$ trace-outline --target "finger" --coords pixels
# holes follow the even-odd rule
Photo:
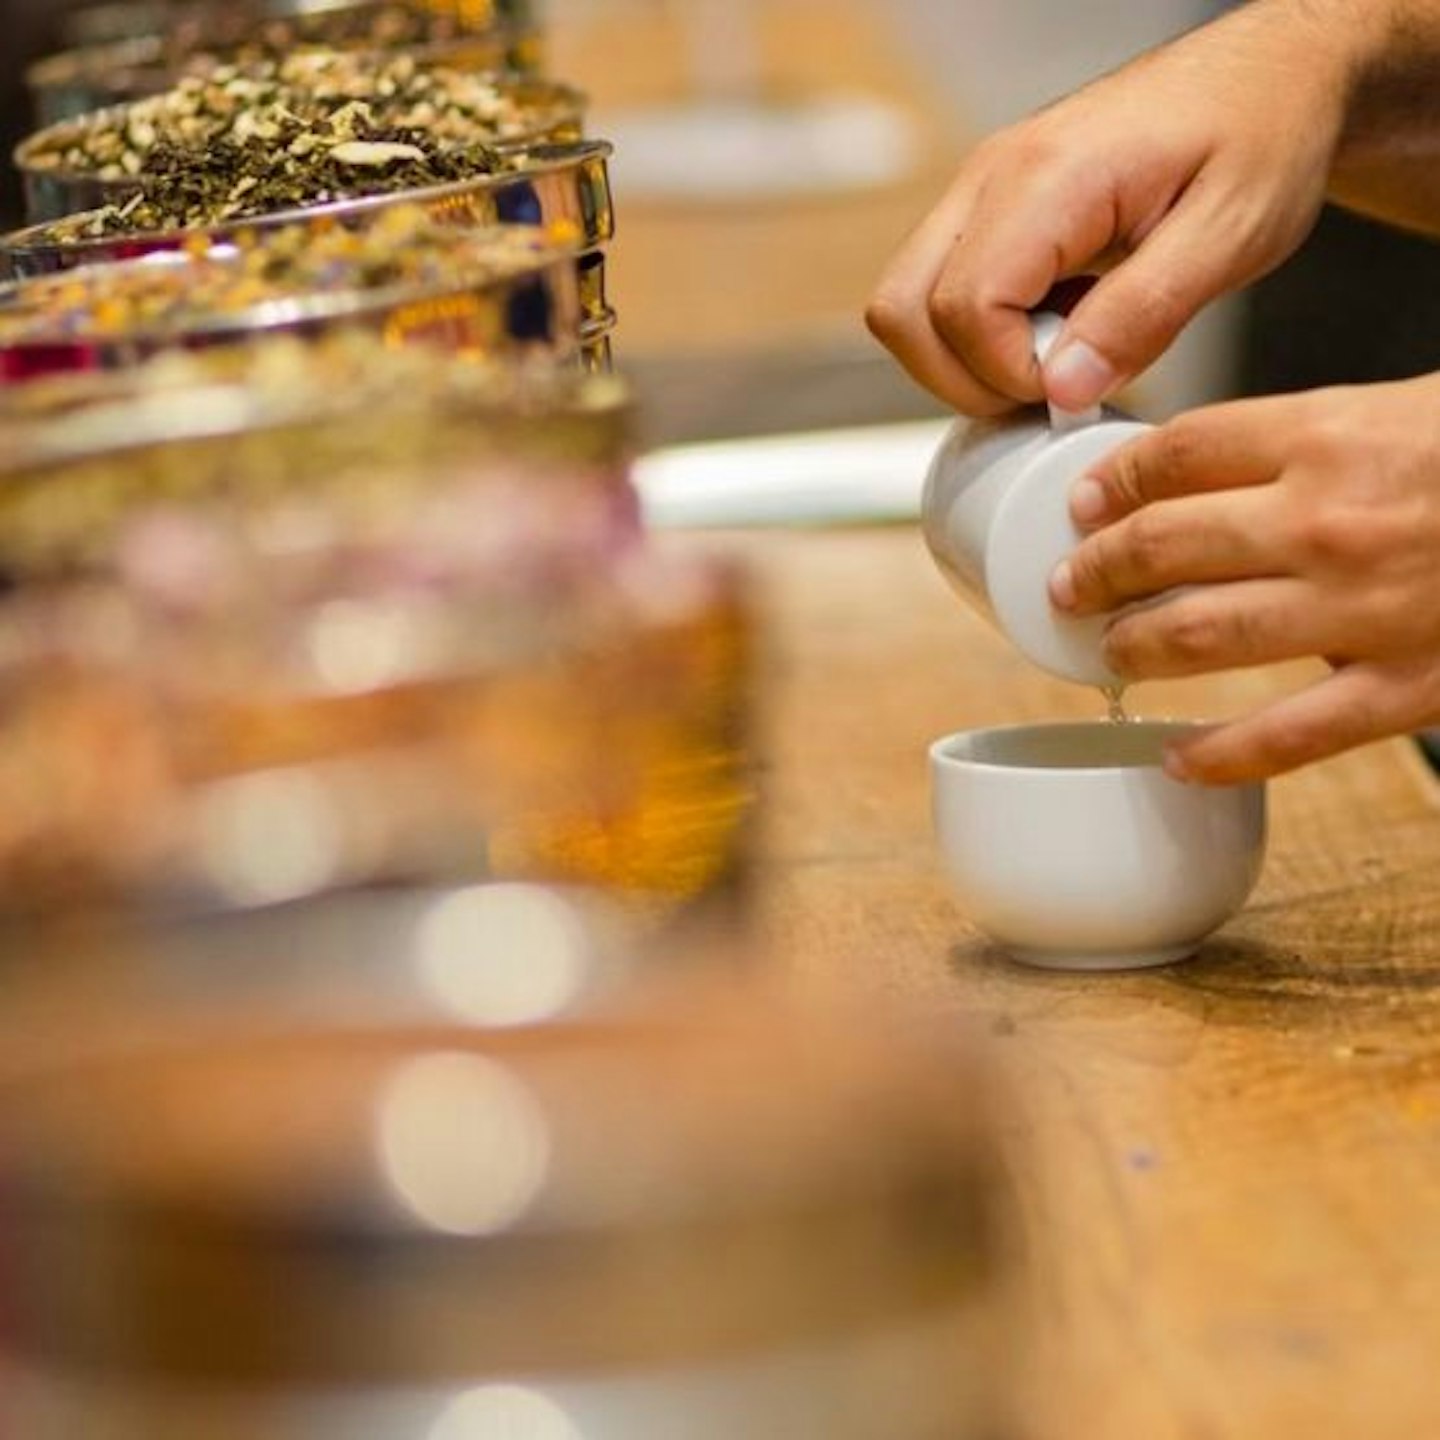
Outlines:
[[[1283,438],[1293,427],[1295,406],[1289,398],[1241,401],[1190,412],[1108,454],[1072,487],[1071,516],[1082,530],[1106,526],[1150,504],[1196,494],[1268,484],[1278,478],[1286,462]]]
[[[1167,756],[1167,770],[1177,778],[1213,786],[1266,779],[1338,754],[1362,744],[1411,732],[1433,723],[1440,714],[1440,664],[1432,661],[1410,667],[1350,666],[1242,720],[1172,743]]]
[[[1046,396],[1063,409],[1080,411],[1096,405],[1153,363],[1171,345],[1182,329],[1204,306],[1229,288],[1234,280],[1226,246],[1216,243],[1215,236],[1224,233],[1225,216],[1218,214],[1209,189],[1194,185],[1125,261],[1106,274],[1072,314],[1064,334],[1044,366]]]
[[[971,373],[992,390],[1032,403],[1044,397],[1043,379],[1034,355],[1034,338],[1030,315],[1058,282],[1087,269],[1102,256],[1109,256],[1117,241],[1117,204],[1092,167],[1075,165],[1068,173],[1040,164],[1027,167],[1012,158],[1003,177],[993,177],[978,192],[966,230],[966,243],[952,252],[938,278],[931,301],[933,327]]]
[[[1050,578],[1050,597],[1057,610],[1077,616],[1110,612],[1126,604],[1184,585],[1249,579],[1285,573],[1276,550],[1275,500],[1270,491],[1248,490],[1159,502],[1089,536]]]
[[[1294,579],[1263,579],[1202,587],[1121,616],[1107,630],[1104,652],[1107,665],[1127,680],[1172,678],[1261,665],[1319,655],[1336,642],[1334,619],[1310,585]]]
[[[1014,408],[1017,401],[982,384],[936,332],[931,315],[932,292],[951,252],[961,240],[970,213],[972,186],[963,176],[905,241],[886,269],[865,313],[870,332],[891,352],[913,379],[962,413],[976,417],[994,416]]]

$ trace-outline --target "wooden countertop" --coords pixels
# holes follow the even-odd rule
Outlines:
[[[758,891],[763,929],[799,982],[860,997],[878,991],[975,1019],[993,1034],[1015,1102],[1008,1128],[1036,1336],[1024,1391],[1035,1440],[1308,1440],[1440,1434],[1440,1395],[1432,1378],[1440,1333],[1440,793],[1420,759],[1402,742],[1372,748],[1275,783],[1268,869],[1250,908],[1192,963],[1120,977],[1047,975],[1014,967],[985,947],[948,893],[930,839],[925,748],[936,735],[973,725],[1100,714],[1099,699],[1036,673],[949,595],[931,569],[915,530],[747,534],[727,542],[753,563],[769,627],[762,754],[766,810]],[[1222,716],[1304,678],[1291,671],[1186,682],[1135,693],[1138,712]]]

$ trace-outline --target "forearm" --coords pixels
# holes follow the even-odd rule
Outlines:
[[[1440,0],[1347,0],[1350,5],[1369,9],[1370,27],[1357,31],[1346,116],[1331,179],[1331,197],[1344,206],[1408,228],[1440,235]]]

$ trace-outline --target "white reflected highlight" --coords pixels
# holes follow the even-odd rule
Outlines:
[[[402,677],[413,663],[421,637],[415,616],[407,611],[354,601],[334,601],[322,607],[310,627],[309,644],[312,662],[325,685],[336,693],[357,693],[382,688]]]
[[[315,776],[293,771],[275,771],[215,784],[200,802],[198,820],[203,862],[213,881],[234,900],[243,905],[274,904],[316,892],[333,880],[341,865],[343,840],[340,821],[326,786]]]
[[[439,900],[419,923],[415,961],[428,989],[446,1008],[467,1021],[489,1027],[506,1027],[537,1023],[568,1010],[582,991],[593,960],[590,941],[582,916],[566,898],[536,886],[497,884],[463,890]]]
[[[501,1232],[522,1217],[543,1187],[550,1163],[550,1143],[543,1113],[530,1092],[502,1067],[483,1057],[460,1053],[439,1053],[411,1061],[396,1073],[379,1099],[378,1150],[386,1178],[409,1210],[426,1225],[453,1235],[482,1236]]]
[[[494,1385],[477,1388],[462,1395],[445,1411],[430,1431],[427,1440],[583,1440],[582,1432],[558,1405],[540,1392],[519,1386]]]

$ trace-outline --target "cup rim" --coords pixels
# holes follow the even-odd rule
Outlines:
[[[959,756],[949,753],[954,746],[983,737],[1018,736],[1026,732],[1107,731],[1121,728],[1113,721],[1100,719],[1067,721],[1029,721],[997,726],[984,726],[950,733],[932,742],[928,752],[931,765],[935,770],[1023,774],[1055,774],[1069,777],[1111,775],[1121,772],[1160,771],[1160,763],[1049,766],[989,760]],[[1131,731],[1166,732],[1174,734],[1194,732],[1209,727],[1206,721],[1162,718],[1138,718],[1123,723]]]

